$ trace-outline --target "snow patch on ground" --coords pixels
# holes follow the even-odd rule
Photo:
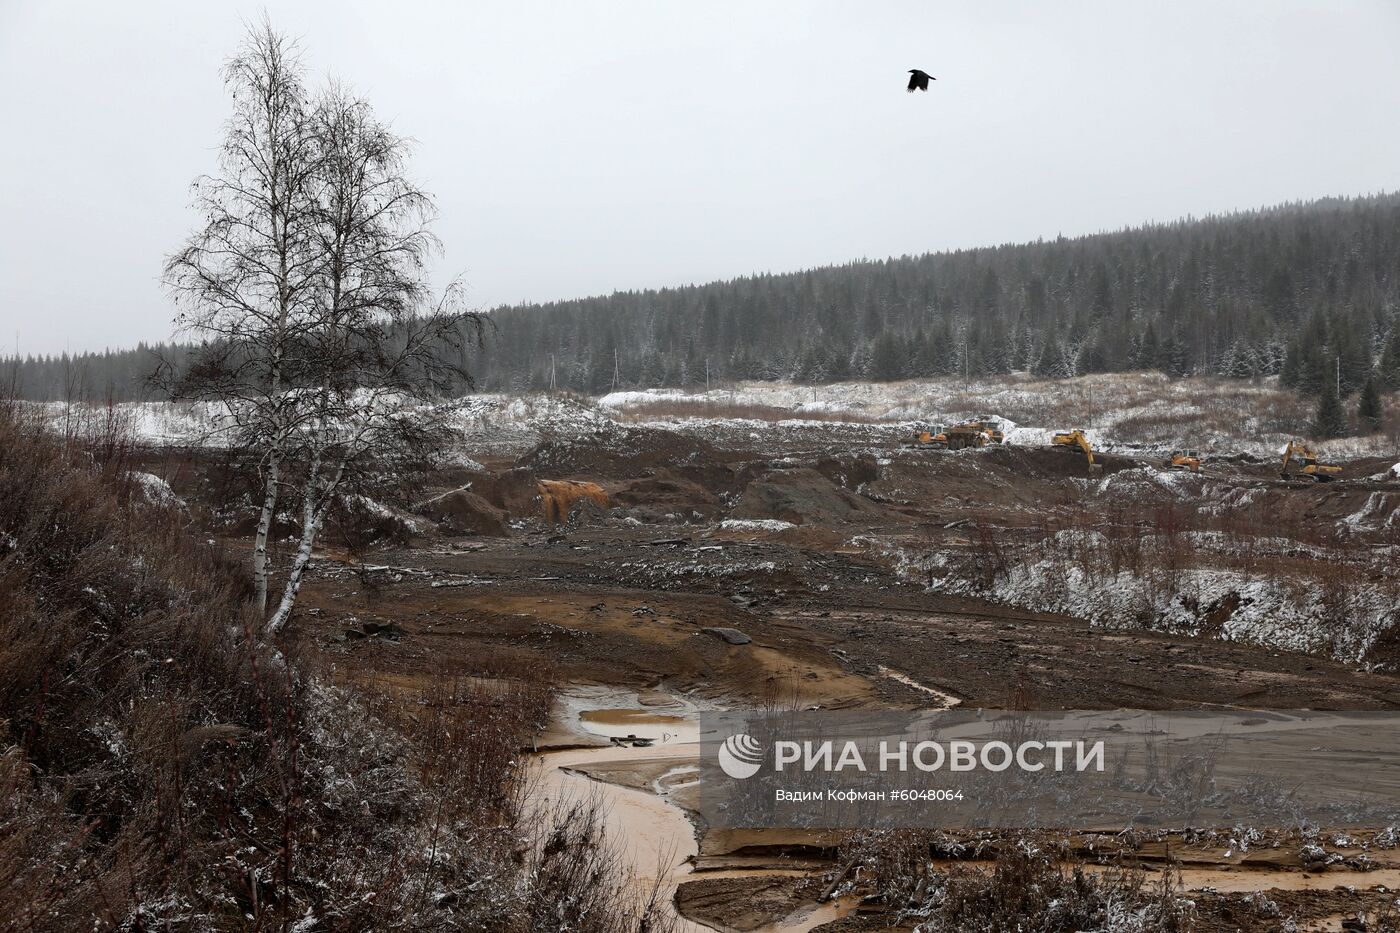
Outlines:
[[[1038,558],[1010,560],[991,574],[964,556],[940,552],[925,554],[900,553],[900,573],[938,592],[983,597],[1026,609],[1072,615],[1106,629],[1141,628],[1191,636],[1200,635],[1300,652],[1329,655],[1348,662],[1360,662],[1380,634],[1400,624],[1400,603],[1387,588],[1364,583],[1330,590],[1309,580],[1293,580],[1213,566],[1200,566],[1171,571],[1113,571],[1101,556],[1108,552],[1109,542],[1100,532],[1072,529],[1058,532]],[[1228,546],[1228,538],[1218,533],[1200,532],[1191,535],[1192,544],[1204,550],[1212,545]],[[1278,539],[1279,552],[1294,552],[1302,545]]]
[[[721,522],[718,527],[722,530],[750,532],[771,531],[775,532],[797,527],[793,523],[775,519],[728,519]]]
[[[156,505],[165,506],[173,506],[183,508],[186,504],[163,478],[147,472],[131,471],[127,475],[135,484],[146,501]]]
[[[517,456],[545,438],[582,436],[622,423],[668,428],[716,442],[765,439],[804,450],[802,434],[819,433],[829,442],[857,447],[892,447],[919,429],[985,417],[1001,420],[1008,445],[1047,446],[1054,433],[1082,426],[1097,451],[1160,455],[1176,447],[1196,447],[1215,454],[1242,452],[1274,459],[1293,435],[1283,427],[1307,417],[1306,407],[1275,380],[1171,379],[1156,373],[1116,373],[1047,381],[1020,374],[977,380],[946,378],[884,383],[850,382],[816,386],[751,381],[695,393],[670,388],[612,392],[596,400],[563,393],[484,393],[447,401],[442,406],[471,456]],[[122,404],[115,408],[47,403],[40,407],[60,432],[99,432],[114,416],[125,422],[137,439],[148,443],[219,447],[229,444],[234,425],[226,410],[214,403],[153,402]],[[1326,441],[1317,445],[1324,457],[1394,456],[1395,443],[1382,434]],[[778,417],[755,417],[758,408]],[[1400,463],[1388,474],[1400,479]]]
[[[1341,519],[1339,524],[1355,532],[1375,531],[1392,527],[1397,523],[1397,517],[1400,513],[1389,495],[1384,492],[1376,491],[1371,493],[1361,508]]]
[[[714,418],[728,407],[754,406],[806,414],[891,425],[948,425],[979,416],[997,417],[1008,423],[1006,443],[1031,446],[1049,444],[1052,433],[1083,426],[1096,450],[1160,453],[1183,446],[1218,452],[1242,452],[1271,457],[1279,453],[1292,437],[1287,422],[1307,420],[1307,407],[1271,377],[1252,381],[1205,378],[1171,379],[1157,372],[1088,375],[1066,380],[1045,380],[1018,373],[993,379],[938,378],[886,383],[853,382],[813,386],[751,381],[699,392],[665,389],[614,392],[599,399],[599,408],[650,422],[645,409],[663,403],[680,411],[692,407],[695,418]],[[1327,441],[1318,446],[1330,457],[1349,458],[1394,453],[1394,443],[1381,435]],[[691,420],[671,413],[669,422]]]

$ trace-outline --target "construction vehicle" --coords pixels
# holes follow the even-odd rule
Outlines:
[[[992,419],[978,419],[957,424],[946,431],[946,444],[951,451],[969,447],[980,447],[990,444],[1001,444],[1004,440],[1004,433],[1000,422]]]
[[[1329,482],[1343,469],[1338,465],[1319,462],[1314,451],[1300,439],[1295,438],[1289,442],[1283,455],[1281,473],[1283,479],[1290,479],[1289,469],[1291,465],[1295,465],[1300,473],[1311,478],[1316,482]]]
[[[905,441],[902,446],[909,448],[944,449],[948,448],[948,439],[944,428],[940,425],[917,431],[910,439]]]
[[[1203,459],[1199,451],[1192,449],[1178,449],[1173,451],[1163,464],[1168,468],[1189,470],[1194,473],[1198,473]]]
[[[1102,465],[1095,462],[1093,451],[1085,431],[1081,428],[1074,428],[1067,432],[1057,433],[1052,437],[1052,444],[1056,446],[1071,447],[1077,447],[1082,450],[1086,457],[1089,474],[1094,475],[1102,472]]]
[[[987,436],[988,443],[1002,444],[1005,438],[1002,421],[985,417],[975,419],[982,427]]]

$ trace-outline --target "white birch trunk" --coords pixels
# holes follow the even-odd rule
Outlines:
[[[265,616],[267,609],[268,585],[268,540],[278,498],[280,475],[280,462],[275,456],[269,463],[266,481],[265,497],[256,532],[253,556],[253,570],[259,616]]]
[[[310,560],[316,536],[336,495],[346,467],[346,460],[342,459],[337,466],[336,471],[318,498],[315,491],[317,469],[313,469],[312,474],[307,483],[306,493],[303,502],[303,529],[297,552],[292,564],[279,606],[263,628],[267,635],[275,635],[284,628],[292,613],[303,577]]]

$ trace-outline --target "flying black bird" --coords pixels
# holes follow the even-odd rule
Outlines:
[[[928,91],[929,81],[937,79],[919,69],[910,69],[910,78],[907,91],[912,93],[914,90]]]

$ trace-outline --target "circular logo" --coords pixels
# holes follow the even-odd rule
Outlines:
[[[717,756],[721,768],[727,776],[737,779],[746,779],[757,773],[761,766],[762,758],[762,748],[759,742],[748,734],[733,734],[723,742],[718,751]]]

